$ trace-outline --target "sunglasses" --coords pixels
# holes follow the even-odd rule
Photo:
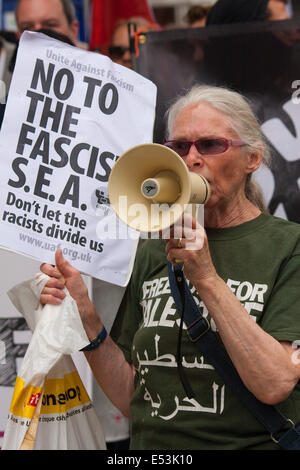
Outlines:
[[[129,51],[130,51],[130,49],[129,47],[117,46],[110,46],[109,49],[109,54],[110,56],[119,58],[123,57],[126,52]]]
[[[229,140],[225,138],[202,138],[195,141],[173,140],[164,141],[164,145],[173,150],[182,157],[186,156],[189,152],[192,145],[196,145],[195,146],[198,152],[202,155],[215,155],[223,153],[227,151],[230,146],[243,146],[248,144],[240,140]]]

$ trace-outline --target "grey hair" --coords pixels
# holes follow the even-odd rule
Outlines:
[[[73,0],[60,0],[60,1],[62,5],[65,16],[69,25],[71,25],[76,19],[76,14],[75,7],[72,1]],[[21,0],[17,0],[15,8],[15,13],[17,17],[17,12],[19,4],[20,4]]]
[[[170,107],[166,114],[167,118],[167,139],[171,138],[176,117],[179,112],[184,108],[190,105],[196,105],[200,103],[206,103],[227,116],[229,125],[239,137],[242,140],[247,143],[246,152],[250,152],[254,150],[263,150],[263,154],[262,163],[269,167],[271,166],[271,153],[267,142],[261,130],[260,123],[253,112],[247,99],[237,92],[223,87],[219,87],[203,85],[195,85],[186,94],[178,98]],[[258,185],[252,180],[251,174],[246,178],[245,193],[247,198],[254,204],[262,210],[266,211],[262,193]]]

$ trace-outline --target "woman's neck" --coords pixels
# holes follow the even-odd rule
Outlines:
[[[236,226],[253,219],[259,216],[261,213],[260,209],[253,205],[249,200],[245,198],[244,200],[233,201],[231,204],[224,207],[204,207],[204,220],[206,228],[224,228]]]

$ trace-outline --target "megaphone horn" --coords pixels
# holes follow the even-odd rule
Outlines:
[[[170,227],[181,217],[187,204],[205,204],[210,196],[210,186],[204,177],[195,173],[189,172],[185,164],[179,155],[171,149],[163,145],[150,143],[136,146],[131,148],[121,155],[113,167],[108,182],[108,192],[110,203],[117,215],[125,224],[134,229],[143,232],[154,232]]]

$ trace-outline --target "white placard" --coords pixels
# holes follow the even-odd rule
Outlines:
[[[112,62],[108,57],[76,48],[39,33],[25,32],[21,38],[1,132],[0,147],[1,184],[0,189],[0,246],[46,262],[54,263],[54,253],[58,247],[62,249],[65,257],[83,273],[119,285],[127,285],[138,238],[117,220],[108,202],[107,183],[112,166],[123,152],[138,144],[152,142],[156,97],[156,87],[152,82],[133,71]]]

